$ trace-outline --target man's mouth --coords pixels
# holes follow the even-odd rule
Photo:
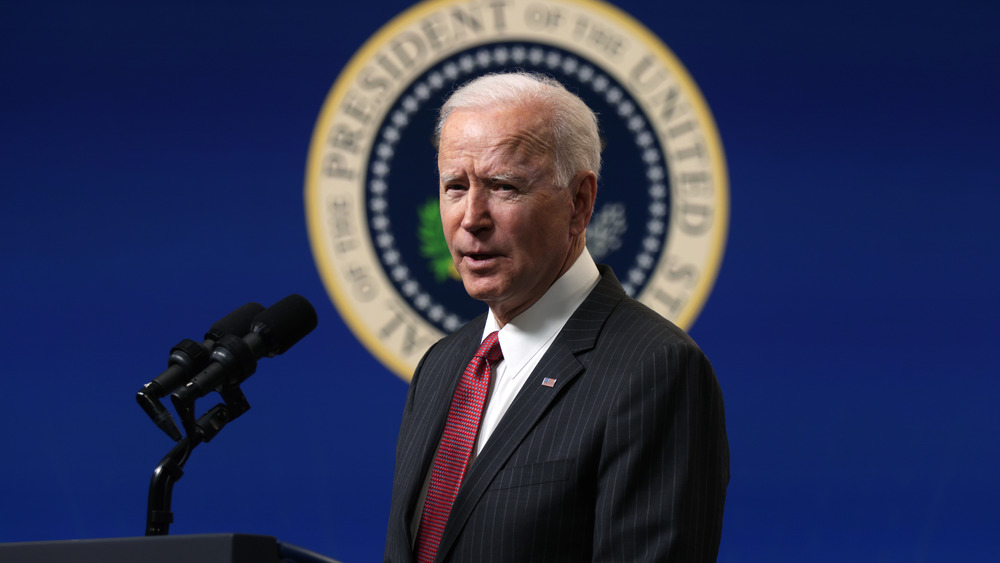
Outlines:
[[[484,264],[497,257],[498,255],[490,253],[465,253],[463,256],[466,261],[472,265]]]

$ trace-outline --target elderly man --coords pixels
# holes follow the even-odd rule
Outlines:
[[[718,550],[729,467],[722,398],[712,367],[698,346],[679,328],[627,295],[609,268],[596,265],[585,247],[586,228],[594,208],[600,164],[600,143],[596,116],[581,100],[551,79],[519,73],[483,76],[456,91],[443,106],[437,128],[440,210],[446,241],[467,293],[489,306],[487,312],[434,345],[421,361],[412,379],[400,432],[385,556],[387,562],[715,561]]]

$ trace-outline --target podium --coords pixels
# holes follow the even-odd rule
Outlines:
[[[332,559],[289,544],[285,544],[270,536],[237,534],[206,534],[202,535],[154,536],[106,539],[67,540],[0,544],[0,560],[4,563],[60,563],[64,562],[83,563],[338,563]]]

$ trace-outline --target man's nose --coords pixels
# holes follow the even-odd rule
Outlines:
[[[465,207],[461,227],[471,232],[475,232],[490,228],[492,225],[492,221],[490,211],[490,190],[479,187],[471,187],[468,191],[465,200]]]

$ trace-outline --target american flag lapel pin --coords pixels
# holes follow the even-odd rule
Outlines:
[[[546,387],[553,387],[556,382],[556,379],[545,377],[542,381],[542,385]]]

